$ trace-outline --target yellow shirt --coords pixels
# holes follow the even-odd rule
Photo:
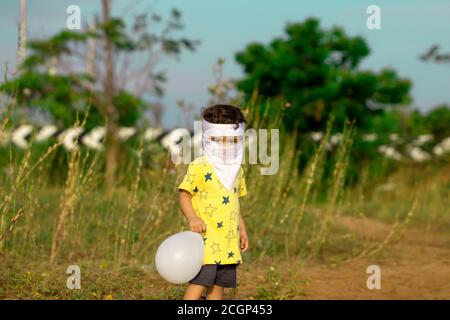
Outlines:
[[[204,222],[206,226],[206,232],[202,233],[205,246],[204,259],[203,264],[242,264],[242,259],[240,251],[239,228],[239,215],[240,209],[239,202],[239,198],[247,194],[244,171],[240,168],[236,177],[233,188],[229,191],[223,186],[208,158],[204,155],[193,160],[189,165],[186,173],[178,189],[184,189],[192,195],[192,205],[196,213]]]

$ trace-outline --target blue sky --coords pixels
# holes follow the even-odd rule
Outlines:
[[[212,67],[217,58],[222,57],[226,59],[224,77],[237,78],[243,75],[240,66],[234,62],[234,54],[252,42],[267,43],[276,36],[282,36],[287,22],[299,22],[310,16],[319,18],[323,27],[328,28],[334,25],[342,26],[350,36],[361,35],[366,39],[371,49],[371,55],[362,63],[361,68],[377,71],[386,66],[394,67],[402,77],[410,78],[414,84],[412,91],[414,101],[412,107],[426,110],[440,103],[450,103],[450,64],[423,63],[417,57],[435,43],[441,44],[441,53],[450,52],[450,0],[408,0],[387,1],[343,0],[339,1],[257,0],[113,0],[113,14],[121,14],[129,5],[134,3],[128,16],[145,11],[158,13],[164,17],[168,17],[173,6],[180,10],[185,28],[175,35],[201,40],[201,44],[195,52],[184,52],[178,61],[167,59],[159,66],[167,71],[168,80],[163,101],[167,108],[163,121],[165,127],[172,127],[182,123],[182,118],[176,107],[176,101],[182,98],[195,106],[195,111],[206,105],[208,98],[207,86],[213,82]],[[99,12],[101,0],[28,0],[28,38],[37,38],[48,36],[65,27],[67,15],[66,8],[72,4],[80,5],[83,23],[90,22],[94,13]],[[18,0],[1,0],[0,5],[0,69],[3,73],[4,64],[14,65],[17,44]],[[373,3],[381,8],[382,29],[370,31],[366,26],[366,8]]]

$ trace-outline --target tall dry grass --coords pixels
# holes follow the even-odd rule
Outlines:
[[[155,150],[141,140],[136,151],[120,172],[117,187],[108,195],[103,188],[102,152],[92,154],[85,150],[75,149],[69,154],[64,181],[59,184],[49,183],[47,177],[55,174],[51,159],[61,147],[59,142],[52,145],[37,158],[33,156],[34,148],[30,145],[18,163],[13,161],[0,169],[0,256],[9,258],[22,265],[41,263],[50,269],[72,264],[87,263],[99,265],[106,270],[142,265],[153,265],[155,252],[159,244],[169,235],[188,229],[178,206],[176,187],[185,173],[186,165],[172,167],[152,165],[156,162],[165,164],[170,157],[167,153]],[[350,127],[344,129],[342,141],[332,156],[325,154],[332,127],[331,121],[324,138],[302,170],[298,170],[300,150],[295,150],[297,135],[281,133],[282,142],[279,171],[276,175],[266,176],[260,174],[260,165],[245,165],[248,193],[242,200],[241,206],[250,239],[250,250],[244,256],[244,263],[251,263],[265,257],[308,260],[336,258],[345,259],[378,254],[396,241],[401,241],[401,231],[414,221],[430,228],[441,227],[449,208],[448,181],[444,175],[429,169],[430,177],[410,184],[411,172],[401,170],[385,182],[396,185],[392,191],[377,190],[366,178],[350,188],[345,183],[355,129]],[[385,240],[375,244],[369,243],[339,226],[337,222],[341,215],[375,218],[393,223],[392,230]],[[251,110],[247,115],[253,128],[279,128],[282,114],[261,116]],[[333,170],[326,186],[322,180],[325,163],[332,161]],[[12,145],[1,151],[17,152]]]

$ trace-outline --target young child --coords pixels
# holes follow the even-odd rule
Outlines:
[[[248,250],[248,239],[239,204],[239,198],[247,194],[244,172],[241,166],[243,153],[243,140],[245,119],[240,109],[231,105],[223,105],[219,104],[206,108],[202,113],[202,144],[203,156],[194,159],[189,165],[183,180],[179,186],[179,200],[181,209],[188,222],[191,231],[200,233],[204,241],[204,258],[203,265],[200,271],[190,282],[185,292],[184,300],[199,300],[204,289],[208,288],[205,299],[218,300],[222,299],[224,287],[235,288],[237,284],[236,277],[237,266],[242,263],[241,252]]]

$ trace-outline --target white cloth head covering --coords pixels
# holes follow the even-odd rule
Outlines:
[[[217,175],[225,188],[230,191],[234,184],[236,177],[241,165],[243,156],[243,140],[245,123],[240,123],[236,129],[236,124],[218,124],[209,122],[202,118],[202,141],[203,151],[212,165]],[[208,138],[212,136],[217,137],[238,137],[238,143],[231,143],[227,141],[226,146],[220,141],[212,141]]]

